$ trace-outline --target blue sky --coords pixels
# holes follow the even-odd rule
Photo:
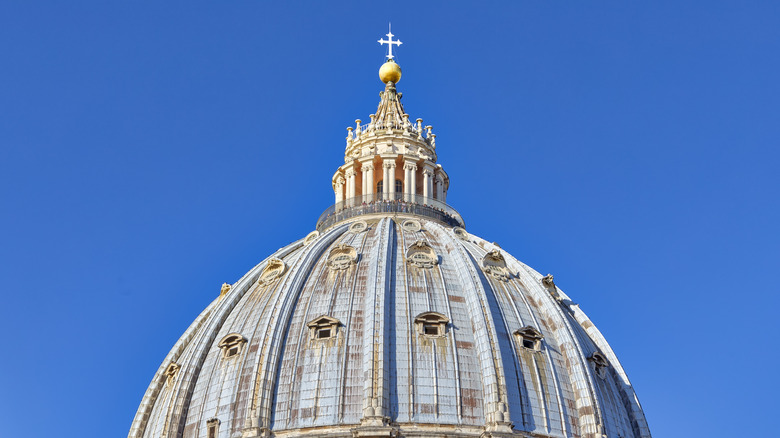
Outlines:
[[[440,160],[452,179],[448,201],[463,215],[469,231],[494,242],[542,273],[554,273],[557,284],[582,307],[608,339],[632,379],[654,436],[774,436],[771,409],[778,403],[778,307],[780,116],[780,2],[491,2],[489,6],[454,2],[405,3],[325,2],[73,2],[9,1],[0,4],[0,225],[0,279],[3,289],[0,311],[0,422],[3,436],[125,436],[148,383],[171,346],[226,282],[231,283],[277,248],[306,235],[333,200],[329,177],[342,162],[346,127],[374,112],[382,86],[376,75],[385,51],[377,43],[389,22],[403,43],[396,56],[405,73],[399,84],[407,112],[434,126]]]

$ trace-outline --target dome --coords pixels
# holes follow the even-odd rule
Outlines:
[[[437,162],[435,137],[430,126],[409,122],[393,83],[388,83],[370,123],[349,128],[344,163],[333,176],[335,204],[323,213],[312,232],[270,255],[233,284],[224,284],[217,298],[196,318],[163,361],[145,393],[128,437],[331,437],[390,436],[643,437],[650,436],[640,404],[619,361],[599,331],[574,302],[556,286],[552,276],[539,274],[496,245],[467,232],[463,218],[445,202],[450,179]]]

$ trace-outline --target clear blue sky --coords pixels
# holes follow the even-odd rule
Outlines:
[[[777,436],[774,411],[778,401],[778,308],[780,113],[780,1],[514,2],[479,5],[453,2],[299,3],[260,1],[205,2],[7,1],[0,3],[0,279],[3,288],[0,309],[0,435],[34,437],[125,436],[146,387],[171,346],[226,281],[231,283],[273,251],[311,231],[319,214],[333,202],[330,177],[342,162],[346,127],[374,112],[382,86],[376,75],[385,51],[376,43],[392,20],[394,33],[404,42],[396,57],[405,74],[399,84],[408,113],[434,125],[440,160],[451,177],[449,202],[464,216],[469,231],[494,242],[542,273],[554,273],[557,284],[587,312],[613,346],[634,384],[656,437]]]

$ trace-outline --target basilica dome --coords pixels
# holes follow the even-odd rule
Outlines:
[[[188,437],[265,437],[386,436],[647,437],[651,436],[635,392],[612,349],[588,317],[555,283],[552,276],[537,273],[498,246],[468,232],[463,218],[445,201],[450,179],[437,161],[435,133],[419,119],[411,123],[392,80],[387,82],[371,122],[348,128],[345,159],[332,178],[335,202],[318,220],[314,231],[270,255],[233,284],[224,284],[217,298],[196,318],[163,361],[146,392],[131,427],[129,438]]]

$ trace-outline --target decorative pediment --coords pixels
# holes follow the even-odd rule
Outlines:
[[[241,353],[243,346],[247,341],[241,334],[235,333],[231,333],[223,338],[217,346],[222,350],[223,354],[223,358],[230,358],[238,355]]]
[[[315,340],[321,340],[335,338],[338,334],[338,329],[341,324],[340,321],[335,318],[326,315],[322,315],[306,324],[310,331],[310,339]]]
[[[526,326],[522,328],[515,331],[515,333],[525,338],[537,340],[543,339],[543,335],[536,328],[532,326]]]
[[[425,241],[417,241],[408,248],[406,255],[406,261],[412,265],[421,268],[431,268],[438,264],[438,257],[433,248]]]
[[[328,267],[332,270],[345,270],[357,263],[357,252],[355,248],[343,243],[342,243],[332,248],[327,260]]]
[[[262,285],[267,285],[281,277],[285,273],[286,269],[286,264],[281,260],[276,258],[272,258],[268,260],[268,261],[266,266],[261,273],[259,277],[258,282]]]
[[[416,331],[421,335],[432,337],[438,337],[446,335],[446,327],[450,320],[443,314],[435,312],[425,312],[418,315],[414,320]]]
[[[483,271],[499,281],[507,281],[511,278],[511,274],[508,269],[504,258],[500,250],[495,249],[489,252],[484,256],[481,263]]]
[[[539,330],[532,326],[526,326],[515,331],[514,334],[523,348],[525,348],[536,351],[540,350],[541,345],[541,341],[543,338],[543,336]]]

